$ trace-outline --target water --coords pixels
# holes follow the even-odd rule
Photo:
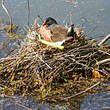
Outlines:
[[[16,110],[14,109],[19,110],[79,110],[79,109],[76,108],[76,109],[75,108],[74,104],[73,107],[74,108],[68,108],[70,107],[66,106],[66,104],[62,106],[61,105],[57,105],[55,106],[54,104],[54,106],[50,104],[50,105],[45,104],[41,104],[37,102],[34,100],[32,99],[34,98],[28,98],[16,96],[8,98],[6,98],[0,97],[0,110]],[[104,92],[97,94],[93,94],[89,96],[85,96],[85,97],[82,102],[80,106],[80,109],[81,110],[110,110],[110,92]],[[76,107],[77,105],[79,103],[76,103]]]
[[[68,2],[65,0],[45,0],[47,1],[41,0],[30,0],[31,15],[30,20],[31,24],[33,23],[35,18],[39,15],[44,19],[45,18],[49,16],[51,16],[55,18],[58,22],[59,24],[63,24],[64,19],[70,14],[71,11],[72,15],[72,22],[76,25],[74,26],[82,25],[80,24],[84,23],[84,28],[86,34],[89,30],[94,28],[95,26],[96,28],[96,30],[90,34],[90,37],[96,38],[95,37],[99,38],[99,37],[107,35],[110,31],[109,32],[110,27],[109,23],[110,21],[109,16],[110,18],[110,14],[109,12],[110,8],[109,3],[110,5],[110,0],[82,0],[69,0],[73,2],[74,3]],[[27,24],[27,0],[4,0],[6,1],[6,5],[13,18],[14,25],[15,24],[19,24],[17,25],[23,26]],[[0,6],[0,17],[4,19],[8,20],[8,17],[4,11],[3,11]],[[70,25],[69,16],[68,18],[68,22]],[[1,4],[1,0],[0,2]]]
[[[102,93],[94,95],[95,94],[88,96],[86,96],[84,101],[83,101],[81,105],[81,109],[79,110],[110,110],[110,93],[104,93],[106,92]]]
[[[50,16],[54,18],[58,21],[58,23],[63,25],[65,24],[64,21],[67,16],[67,21],[69,26],[70,24],[70,12],[72,15],[72,23],[74,23],[76,27],[80,27],[84,29],[85,33],[88,33],[91,29],[95,28],[95,31],[91,33],[90,33],[88,37],[90,37],[100,41],[102,39],[108,34],[110,33],[110,11],[109,13],[110,7],[110,0],[67,0],[72,2],[68,2],[65,0],[30,0],[30,6],[31,10],[30,23],[33,24],[35,18],[39,15],[41,16],[43,20],[47,17]],[[13,23],[19,25],[20,27],[24,27],[27,23],[27,0],[5,0],[5,4],[7,7],[13,18]],[[107,107],[110,108],[110,105],[108,104],[110,102],[109,98],[107,100],[106,104],[105,104],[103,100],[105,96],[108,97],[110,97],[110,96],[105,93],[101,93],[97,95],[93,95],[86,97],[85,98],[81,105],[81,110],[85,109],[88,110],[97,110],[97,107],[101,107],[99,108],[102,109],[107,103]],[[1,5],[0,5],[0,24],[2,23],[9,24],[9,20],[8,17],[4,11],[2,10]],[[6,108],[7,104],[7,102],[5,101],[1,104],[3,109],[3,110],[14,109],[17,107],[19,108],[19,105],[15,104],[11,106],[13,108]],[[0,30],[0,43],[7,40],[8,38],[9,37],[2,33]],[[50,108],[48,106],[44,105],[42,109],[43,110],[49,110]],[[34,103],[34,105],[36,104],[35,110],[37,110],[38,106],[38,104]],[[100,100],[97,100],[99,96],[103,96],[100,98],[102,98],[100,102]],[[29,103],[28,107],[32,106],[32,102]],[[0,57],[2,57],[4,53],[3,52],[1,56],[1,50],[0,53]],[[98,104],[102,106],[95,106],[95,103],[96,105]],[[89,104],[86,102],[90,102]],[[0,1],[0,3],[1,4],[1,0]],[[94,100],[91,99],[95,98],[94,99]],[[104,103],[104,105],[101,103]],[[11,100],[10,98],[9,101]],[[27,108],[22,108],[25,109]]]
[[[30,110],[28,109],[33,110],[40,110],[38,109],[43,110],[50,110],[48,106],[45,104],[40,105],[39,103],[35,102],[34,102],[32,98],[28,98],[30,99],[20,97],[16,96],[18,97],[6,98],[4,98],[0,97],[1,102],[0,103],[0,110]]]

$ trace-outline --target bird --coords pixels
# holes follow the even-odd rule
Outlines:
[[[55,19],[51,17],[49,17],[45,19],[42,25],[42,26],[46,27],[49,31],[49,33],[52,35],[46,37],[50,37],[48,38],[52,40],[48,40],[52,42],[67,41],[73,39],[73,35],[75,34],[74,29],[74,24],[70,26],[72,27],[68,28],[67,28],[61,25],[59,25]]]

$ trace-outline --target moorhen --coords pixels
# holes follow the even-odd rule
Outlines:
[[[48,37],[50,38],[48,39],[52,39],[50,41],[54,42],[63,41],[65,40],[66,41],[73,39],[73,35],[75,34],[74,29],[74,25],[70,25],[72,26],[69,28],[63,27],[65,26],[58,25],[57,21],[51,17],[48,17],[48,19],[47,17],[42,25],[48,28],[50,32],[49,31],[49,35],[52,35]]]

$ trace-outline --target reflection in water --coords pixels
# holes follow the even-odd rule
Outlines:
[[[16,29],[16,34],[19,35],[20,35],[18,39],[16,35],[16,37],[9,37],[9,33],[6,31],[5,30],[1,31],[0,32],[0,59],[2,57],[6,57],[6,56],[11,54],[12,52],[17,51],[18,48],[20,48],[20,45],[22,41],[25,34],[23,30],[21,29],[17,30]]]
[[[96,94],[95,96],[95,94],[88,96],[87,95],[85,99],[82,103],[81,106],[81,110],[110,110],[110,93],[99,93],[101,94]]]
[[[38,110],[38,108],[42,108],[39,110],[49,110],[47,106],[45,105],[40,106],[37,102],[33,102],[31,98],[29,99],[22,98],[18,97],[10,98],[2,98],[1,96],[0,101],[1,99],[0,106],[0,110],[16,110],[14,109],[19,110],[28,110],[29,109]]]
[[[26,98],[18,97],[8,98],[4,98],[0,97],[0,110],[52,110],[52,109],[53,108],[53,110],[69,110],[68,108],[64,107],[56,107],[58,108],[49,107],[47,104],[41,104],[37,102],[36,102],[31,98]]]
[[[70,105],[74,107],[70,109],[67,107],[65,106],[67,105],[63,106],[56,105],[54,106],[45,104],[41,104],[37,102],[32,98],[24,98],[17,96],[18,97],[8,98],[4,98],[0,97],[0,110],[15,110],[15,109],[17,110],[77,110],[77,108],[75,109],[75,108],[74,104],[72,105]],[[84,100],[81,104],[80,110],[110,110],[110,93],[108,93],[102,92],[104,93],[95,94],[88,96],[86,96]],[[76,102],[72,102],[74,103]]]

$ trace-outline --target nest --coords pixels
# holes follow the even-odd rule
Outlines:
[[[105,80],[109,77],[107,76],[110,71],[110,63],[105,63],[97,66],[97,62],[106,59],[110,57],[110,50],[109,46],[103,47],[99,47],[95,41],[93,40],[85,39],[83,36],[64,43],[64,50],[61,50],[50,47],[41,43],[33,36],[32,31],[30,31],[27,36],[26,40],[21,44],[21,48],[18,51],[18,52],[11,55],[5,58],[1,58],[0,61],[0,83],[2,86],[2,94],[8,94],[12,95],[17,93],[18,94],[31,95],[35,95],[40,99],[46,99],[55,101],[58,99],[62,100],[67,97],[71,97],[72,94],[75,94],[80,92],[91,86],[98,81],[95,80],[94,82],[92,78],[96,78],[100,80]]]

